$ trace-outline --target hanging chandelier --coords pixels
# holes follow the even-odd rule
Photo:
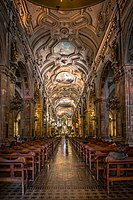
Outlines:
[[[92,6],[97,4],[105,0],[27,0],[29,1],[37,5],[38,5],[48,8],[60,10],[71,10],[80,9]]]

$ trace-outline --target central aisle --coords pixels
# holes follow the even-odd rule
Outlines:
[[[100,186],[87,169],[83,161],[80,160],[76,154],[75,150],[72,147],[69,141],[70,140],[66,141],[64,137],[59,144],[55,153],[48,163],[46,164],[45,168],[37,179],[32,187],[28,189],[23,199],[26,200],[26,199],[31,200],[31,199],[38,200],[42,200],[40,199],[47,200],[89,200],[123,200],[132,199],[132,189],[127,184],[127,187],[118,185],[118,188],[115,187],[108,197],[105,189]]]
[[[96,182],[90,175],[88,171],[85,167],[84,162],[78,159],[75,152],[72,148],[69,141],[65,140],[63,137],[58,147],[57,151],[53,157],[47,165],[47,169],[41,174],[41,179],[39,176],[34,186],[34,188],[41,189],[43,188],[48,189],[52,189],[52,196],[54,192],[56,190],[62,190],[62,189],[66,190],[67,198],[69,194],[70,191],[70,193],[75,189],[82,189],[95,188],[97,187]],[[77,198],[78,196],[78,192],[76,192],[77,194]]]
[[[105,199],[106,195],[105,191],[102,188],[101,193],[101,198],[100,198],[98,192],[97,194],[95,190],[97,190],[99,186],[98,185],[94,178],[92,177],[82,161],[77,156],[75,151],[72,147],[69,141],[68,139],[68,141],[64,138],[63,137],[55,153],[51,159],[46,165],[45,169],[37,179],[32,188],[31,187],[32,191],[31,199],[36,199],[38,200],[43,199],[50,200],[48,199],[54,200],[58,199],[59,200],[70,200],[75,199],[75,200],[98,199]],[[27,192],[24,199],[28,199],[29,193]]]

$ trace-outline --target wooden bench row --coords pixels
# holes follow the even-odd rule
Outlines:
[[[26,190],[27,188],[28,180],[27,169],[25,167],[26,161],[24,157],[19,157],[15,159],[10,160],[3,158],[0,157],[0,182],[12,182],[21,183],[22,185],[22,196],[24,195],[25,191],[25,184],[26,186]]]
[[[128,155],[128,157],[122,160],[119,160],[107,159],[107,154],[108,156],[109,152],[115,151],[115,147],[116,148],[114,144],[109,144],[107,145],[101,142],[98,144],[100,145],[93,143],[84,144],[80,139],[74,138],[70,138],[70,140],[74,148],[77,152],[80,158],[82,158],[85,162],[88,167],[89,165],[89,169],[95,176],[96,180],[98,180],[101,178],[103,179],[105,184],[107,188],[107,192],[109,195],[109,183],[115,181],[125,181],[133,180],[133,151],[130,151],[132,150],[128,148],[127,147],[126,152]],[[111,166],[116,166],[114,167]]]
[[[112,158],[110,158],[106,159],[106,168],[104,169],[106,174],[106,178],[107,192],[109,195],[109,185],[110,187],[109,183],[111,182],[118,181],[133,181],[133,157],[128,157],[122,160],[115,160]]]
[[[30,180],[34,183],[35,179],[44,167],[45,163],[51,156],[55,150],[55,149],[60,141],[60,138],[54,138],[54,139],[46,141],[42,141],[36,140],[38,141],[33,141],[15,146],[12,148],[0,149],[0,182],[21,182],[22,184],[22,197],[24,194],[24,184],[26,189]]]

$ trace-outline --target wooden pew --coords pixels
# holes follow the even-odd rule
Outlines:
[[[106,161],[106,176],[107,192],[109,195],[109,184],[110,182],[119,181],[129,181],[133,180],[133,157],[128,157],[122,160],[116,160],[112,158],[107,158]],[[112,176],[111,172],[114,172]],[[111,166],[113,165],[114,167]]]
[[[89,144],[85,146],[86,150],[86,160],[85,158],[86,164],[89,164],[90,171],[91,170],[94,164],[95,160],[95,155],[96,151],[100,151],[102,152],[109,153],[111,151],[115,151],[116,146],[115,148],[114,144],[112,147],[112,145],[104,146],[102,145],[100,146],[92,144]]]
[[[35,152],[28,150],[30,149],[24,149],[26,150],[22,150],[18,152],[16,152],[11,154],[12,158],[13,156],[16,157],[14,156],[20,157],[24,157],[25,159],[25,165],[24,165],[27,170],[28,174],[28,181],[33,181],[35,180],[36,172],[35,157],[35,155],[36,157]]]
[[[100,176],[100,172],[102,172],[103,173],[105,168],[104,163],[105,163],[105,159],[108,154],[108,152],[95,151],[97,152],[95,152],[94,161],[94,169],[93,169],[95,177],[96,177],[96,180],[99,180]],[[100,177],[103,178],[103,175]]]
[[[35,152],[32,151],[28,149],[19,149],[12,151],[8,151],[0,152],[0,157],[11,160],[11,159],[15,159],[19,157],[24,157],[25,159],[25,167],[28,173],[28,181],[34,181],[35,179],[36,173],[37,175],[36,171],[36,167],[37,168],[35,164],[35,159],[36,155]],[[31,178],[30,176],[31,173]]]
[[[41,168],[42,164],[41,161],[42,163],[41,154],[41,147],[39,146],[40,147],[35,147],[37,146],[32,143],[26,143],[22,144],[19,146],[24,148],[21,150],[26,149],[30,151],[35,152],[35,164],[37,165],[37,169],[36,172],[39,173],[41,172]]]
[[[7,159],[0,157],[0,182],[12,182],[21,183],[22,185],[22,196],[24,196],[25,190],[25,183],[26,185],[26,189],[27,187],[27,172],[24,165],[25,165],[25,161],[26,162],[24,157],[19,157],[15,159]]]
[[[35,152],[35,163],[37,166],[37,170],[36,171],[38,175],[41,171],[41,167],[42,163],[40,162],[42,162],[41,157],[41,148],[39,147],[32,146],[28,148],[29,150]]]

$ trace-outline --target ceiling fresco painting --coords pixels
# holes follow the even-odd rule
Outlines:
[[[54,53],[59,53],[61,55],[69,55],[73,53],[74,53],[74,51],[75,47],[69,42],[67,41],[63,41],[65,42],[61,42],[57,44],[54,48]]]
[[[66,72],[62,72],[57,75],[55,81],[56,79],[56,82],[60,83],[69,84],[73,82],[74,80],[74,78],[70,73]]]

